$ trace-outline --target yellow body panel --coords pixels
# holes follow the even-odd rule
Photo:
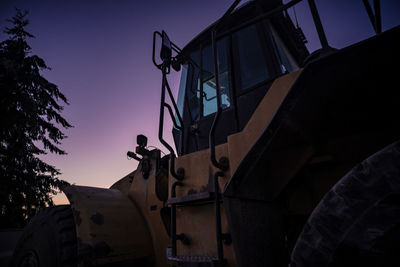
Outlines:
[[[246,126],[241,132],[228,136],[228,141],[227,143],[216,146],[216,158],[218,159],[223,156],[229,158],[229,168],[225,173],[224,177],[219,178],[219,183],[221,192],[242,160],[266,128],[284,100],[301,71],[302,70],[285,75],[275,80],[262,100]],[[212,202],[191,206],[187,206],[177,207],[177,234],[183,233],[189,237],[191,241],[191,245],[187,246],[178,241],[177,246],[177,254],[188,256],[205,256],[216,257],[217,253],[214,206]],[[212,181],[214,173],[219,170],[211,164],[210,157],[210,151],[207,149],[185,155],[177,158],[175,163],[176,169],[181,168],[185,169],[184,186],[176,187],[176,196],[184,196],[190,194],[207,191],[213,191],[213,185]],[[228,266],[236,266],[236,262],[232,243],[229,245],[224,244],[224,258],[227,260]],[[229,233],[229,229],[226,214],[222,204],[221,211],[222,233]],[[169,192],[172,185],[176,180],[170,174],[169,179]]]
[[[128,194],[129,198],[136,204],[144,218],[149,229],[154,249],[155,260],[155,266],[169,266],[166,257],[166,249],[169,245],[170,241],[160,215],[160,210],[164,205],[164,203],[158,199],[155,193],[156,187],[156,161],[151,158],[151,167],[149,177],[145,179],[140,171],[136,171],[130,188]],[[140,170],[142,164],[139,163],[138,170]]]
[[[233,174],[237,167],[239,166],[240,162],[255,143],[258,138],[267,127],[290,90],[291,87],[301,72],[299,69],[298,71],[285,75],[275,80],[253,114],[249,121],[241,132],[228,136],[230,166]]]

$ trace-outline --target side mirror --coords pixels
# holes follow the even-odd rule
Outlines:
[[[152,59],[153,63],[158,69],[162,70],[164,65],[164,70],[166,71],[166,75],[170,73],[170,69],[171,65],[174,70],[179,71],[181,67],[182,62],[180,53],[181,49],[171,42],[168,36],[165,31],[159,32],[154,30],[153,37],[153,44]],[[158,40],[157,36],[161,38],[161,47],[159,56],[162,61],[161,63],[156,63],[156,39]],[[176,52],[176,56],[172,58],[172,51]]]
[[[166,31],[162,31],[162,45],[160,53],[160,57],[163,62],[170,62],[172,54],[172,52],[171,43],[169,38],[165,32]]]

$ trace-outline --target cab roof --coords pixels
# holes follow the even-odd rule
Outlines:
[[[272,10],[277,7],[283,5],[282,0],[255,0],[247,2],[233,11],[219,27],[217,33],[217,39],[221,38],[233,28],[238,28],[249,20]],[[282,12],[280,12],[270,18],[272,24],[294,57],[298,62],[302,62],[307,56],[309,54],[303,40],[301,40],[295,27],[289,16]],[[188,55],[193,51],[200,48],[200,44],[211,43],[211,32],[213,28],[221,20],[219,19],[210,25],[190,41],[182,50],[182,55]]]

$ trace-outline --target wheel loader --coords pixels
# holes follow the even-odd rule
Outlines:
[[[288,14],[288,9],[303,1],[293,0],[284,4],[281,0],[251,1],[239,6],[236,0],[222,17],[199,34],[182,49],[172,42],[164,31],[154,32],[152,61],[162,74],[158,140],[170,152],[163,157],[159,148],[149,149],[146,136],[138,135],[136,150],[127,155],[139,161],[138,168],[107,189],[73,185],[63,189],[71,205],[49,207],[34,217],[26,228],[14,253],[11,266],[297,266],[398,266],[397,254],[400,247],[400,89],[399,83],[400,26],[382,32],[380,5],[378,0],[363,2],[376,35],[370,38],[341,49],[330,47],[314,0],[307,2],[322,47],[310,54],[305,45],[306,39],[300,27],[294,24]],[[167,77],[173,71],[181,71],[181,81],[176,102]],[[164,120],[169,114],[173,124],[174,147],[163,138]]]

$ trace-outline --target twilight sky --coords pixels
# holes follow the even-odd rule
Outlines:
[[[0,0],[0,27],[10,26],[5,20],[15,14],[14,7],[31,11],[28,17],[30,24],[27,30],[37,37],[28,41],[34,53],[43,58],[53,70],[44,72],[46,78],[59,86],[70,102],[62,114],[74,127],[65,132],[69,137],[63,141],[62,148],[69,153],[65,156],[47,155],[42,158],[61,169],[63,179],[75,184],[103,187],[109,187],[117,180],[136,168],[136,161],[126,159],[126,152],[134,149],[137,134],[145,134],[149,139],[149,145],[159,147],[163,152],[168,151],[158,143],[158,130],[161,72],[153,66],[151,59],[152,35],[154,30],[165,30],[173,42],[182,47],[202,30],[221,16],[234,0],[205,0],[201,1],[187,0],[150,0],[144,1],[112,0],[61,0],[57,1],[29,0]],[[331,47],[340,48],[374,35],[365,11],[361,0],[315,0]],[[308,47],[312,51],[318,48],[315,30],[305,1],[295,7],[299,23],[309,41]],[[392,0],[383,0],[381,4],[383,31],[400,24],[400,1]],[[176,95],[180,75],[174,74],[169,77],[170,84]],[[172,145],[170,120],[166,116],[165,135]],[[0,36],[1,42],[6,37],[1,31]],[[293,8],[288,12],[293,17]]]

